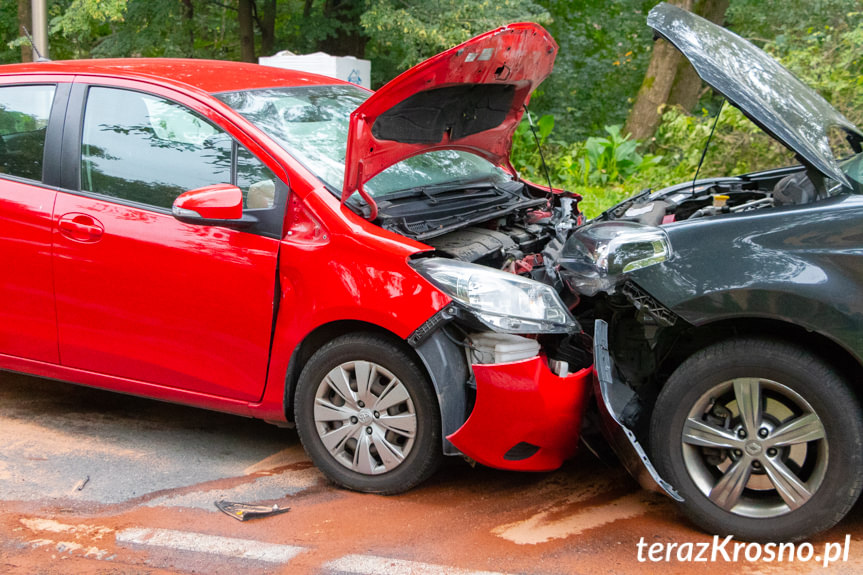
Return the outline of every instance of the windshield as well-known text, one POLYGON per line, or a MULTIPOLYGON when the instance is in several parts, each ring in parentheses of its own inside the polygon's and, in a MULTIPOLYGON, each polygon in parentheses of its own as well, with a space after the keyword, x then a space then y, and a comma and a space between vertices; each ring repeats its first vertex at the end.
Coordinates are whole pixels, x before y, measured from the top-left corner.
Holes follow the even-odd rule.
MULTIPOLYGON (((260 128, 325 183, 335 193, 343 188, 345 161, 350 114, 372 94, 368 91, 349 85, 326 85, 286 88, 279 88, 223 93, 214 95, 260 128)), ((485 181, 498 184, 511 178, 506 172, 477 155, 462 151, 444 150, 418 155, 391 166, 369 181, 364 189, 376 198, 406 189, 485 181)))

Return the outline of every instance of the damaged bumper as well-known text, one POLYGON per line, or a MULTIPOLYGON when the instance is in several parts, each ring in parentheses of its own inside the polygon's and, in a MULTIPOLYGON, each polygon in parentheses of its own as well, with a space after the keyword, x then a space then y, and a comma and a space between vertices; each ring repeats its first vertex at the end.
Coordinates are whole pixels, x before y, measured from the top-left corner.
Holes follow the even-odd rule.
POLYGON ((683 499, 674 488, 660 477, 633 431, 622 422, 622 413, 634 394, 628 386, 614 379, 612 362, 608 345, 608 326, 606 322, 599 320, 595 323, 594 344, 594 390, 600 415, 603 434, 627 470, 638 482, 645 489, 666 494, 681 503, 683 499))
POLYGON ((551 372, 544 357, 537 356, 530 359, 510 363, 488 364, 476 364, 472 366, 476 382, 476 403, 468 419, 458 430, 447 437, 463 454, 486 466, 502 469, 528 471, 546 471, 558 468, 564 460, 574 455, 578 442, 582 416, 592 381, 593 367, 586 368, 564 377, 560 377, 551 372))

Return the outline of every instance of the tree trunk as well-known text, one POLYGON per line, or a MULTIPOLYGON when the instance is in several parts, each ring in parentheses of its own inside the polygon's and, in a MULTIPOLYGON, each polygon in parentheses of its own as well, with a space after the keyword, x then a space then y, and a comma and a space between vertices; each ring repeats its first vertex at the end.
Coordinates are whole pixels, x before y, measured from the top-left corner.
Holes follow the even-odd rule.
MULTIPOLYGON (((702 88, 702 82, 695 70, 685 58, 681 58, 677 68, 676 77, 667 101, 668 105, 682 107, 686 112, 691 112, 698 102, 702 88)), ((729 4, 729 0, 696 0, 692 11, 715 23, 721 25, 724 20, 725 14, 729 4)))
MULTIPOLYGON (((32 23, 31 0, 18 0, 18 25, 17 36, 23 35, 22 26, 26 28, 31 35, 33 27, 32 23)), ((20 48, 22 62, 33 62, 33 52, 32 48, 29 44, 22 44, 20 48)))
POLYGON ((241 61, 255 63, 256 61, 254 41, 253 12, 252 4, 255 0, 239 0, 238 9, 238 19, 240 40, 241 52, 241 61))
MULTIPOLYGON (((661 119, 662 108, 666 105, 674 83, 679 63, 683 58, 677 49, 667 41, 660 39, 654 43, 651 59, 643 81, 635 102, 627 120, 624 132, 631 134, 634 139, 644 141, 652 137, 661 119)), ((692 8, 692 0, 672 0, 671 3, 688 10, 692 8)))
POLYGON ((186 57, 194 57, 194 48, 195 44, 194 29, 194 11, 193 0, 182 0, 183 8, 183 26, 187 29, 189 40, 189 45, 186 51, 186 57))
POLYGON ((364 57, 367 38, 362 32, 360 24, 360 17, 362 13, 362 5, 354 0, 326 0, 323 10, 324 16, 329 19, 334 19, 340 23, 337 34, 323 39, 318 45, 319 49, 332 55, 341 56, 350 55, 360 58, 364 57))
POLYGON ((263 6, 259 24, 261 31, 261 48, 260 52, 262 55, 269 56, 273 54, 275 42, 276 1, 277 0, 262 0, 263 6))

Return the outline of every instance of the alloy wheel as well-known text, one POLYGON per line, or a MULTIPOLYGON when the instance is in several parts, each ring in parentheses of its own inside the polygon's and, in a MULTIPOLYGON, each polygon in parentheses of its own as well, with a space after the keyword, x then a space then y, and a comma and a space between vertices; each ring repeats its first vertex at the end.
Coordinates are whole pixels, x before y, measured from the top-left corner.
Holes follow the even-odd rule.
POLYGON ((699 490, 715 504, 726 511, 745 517, 766 518, 781 516, 797 509, 811 499, 823 482, 829 457, 828 441, 822 421, 809 403, 789 387, 775 381, 761 378, 738 378, 715 385, 698 399, 688 414, 682 432, 683 461, 687 472, 699 490))

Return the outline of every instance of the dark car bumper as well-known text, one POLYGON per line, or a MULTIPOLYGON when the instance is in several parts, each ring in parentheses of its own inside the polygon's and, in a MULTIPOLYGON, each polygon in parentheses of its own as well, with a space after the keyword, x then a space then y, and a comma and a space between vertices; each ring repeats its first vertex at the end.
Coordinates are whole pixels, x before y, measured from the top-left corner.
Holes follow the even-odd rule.
POLYGON ((594 390, 599 411, 603 434, 626 469, 639 483, 645 489, 666 494, 678 501, 684 501, 673 487, 660 477, 633 431, 621 422, 621 413, 633 395, 631 388, 613 378, 614 371, 608 344, 608 324, 601 320, 596 321, 594 335, 594 390))

